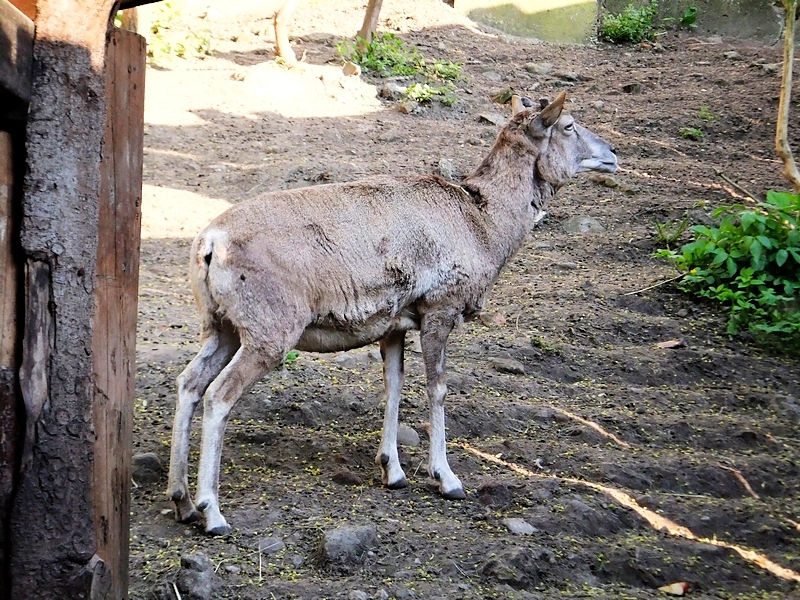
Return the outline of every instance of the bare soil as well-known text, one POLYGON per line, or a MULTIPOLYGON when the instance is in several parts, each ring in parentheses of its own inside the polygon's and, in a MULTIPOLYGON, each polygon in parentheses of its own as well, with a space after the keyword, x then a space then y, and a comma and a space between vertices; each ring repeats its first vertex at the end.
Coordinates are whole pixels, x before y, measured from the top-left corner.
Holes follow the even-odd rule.
MULTIPOLYGON (((203 551, 217 570, 217 598, 657 598, 659 586, 686 581, 692 598, 800 598, 800 359, 724 333, 726 317, 710 306, 695 304, 668 285, 629 295, 675 275, 670 266, 650 256, 660 246, 651 223, 690 215, 693 223, 706 222, 713 207, 743 200, 743 193, 720 175, 755 193, 785 188, 773 144, 780 78, 773 65, 781 60, 779 48, 670 31, 654 47, 556 46, 486 31, 437 2, 397 0, 385 7, 379 28, 396 32, 428 56, 463 63, 465 73, 454 108, 435 105, 409 115, 377 97, 382 81, 342 76, 334 40, 351 37, 360 25, 365 3, 349 0, 300 4, 292 32, 302 67, 289 71, 275 63, 270 18, 276 3, 235 0, 185 10, 182 26, 211 32, 213 55, 203 60, 173 60, 147 71, 146 152, 134 452, 156 452, 165 468, 156 481, 136 481, 132 507, 131 598, 174 598, 181 556, 203 551), (410 339, 401 420, 423 436, 420 445, 400 448, 410 487, 385 491, 374 461, 381 423, 381 368, 372 347, 342 355, 304 355, 257 385, 234 407, 222 459, 221 504, 234 534, 213 539, 194 526, 175 523, 165 493, 176 377, 199 348, 196 317, 185 272, 191 237, 223 208, 264 191, 387 173, 436 173, 443 157, 464 175, 484 157, 499 128, 478 116, 509 114, 490 97, 508 86, 536 98, 568 89, 570 110, 580 122, 615 143, 622 168, 613 178, 582 176, 561 191, 521 251, 511 260, 491 295, 484 317, 453 333, 449 347, 447 411, 451 465, 467 487, 466 501, 443 501, 425 472, 427 410, 418 341, 410 339), (322 532, 344 525, 375 524, 379 543, 350 566, 323 564, 317 558, 322 532), (690 530, 698 540, 659 531, 613 496, 582 481, 622 490, 643 507, 690 530), (605 231, 570 235, 562 225, 572 216, 593 216, 605 231), (790 572, 775 573, 724 544, 751 550, 790 572), (522 518, 535 528, 529 535, 510 533, 505 518, 522 518), (529 476, 472 453, 470 447, 529 470, 529 476), (552 63, 551 72, 540 75, 525 70, 528 63, 552 63), (680 136, 682 126, 704 130, 697 142, 680 136), (675 349, 656 346, 668 340, 683 340, 675 349)), ((800 108, 792 106, 792 146, 800 149, 800 108)))

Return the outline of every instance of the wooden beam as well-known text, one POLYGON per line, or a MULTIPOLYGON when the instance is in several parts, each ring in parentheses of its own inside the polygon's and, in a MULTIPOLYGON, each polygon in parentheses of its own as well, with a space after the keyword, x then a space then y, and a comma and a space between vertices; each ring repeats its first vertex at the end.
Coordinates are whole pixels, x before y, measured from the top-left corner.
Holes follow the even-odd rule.
POLYGON ((36 15, 36 0, 10 0, 11 5, 12 4, 21 12, 32 21, 35 21, 36 15))
POLYGON ((108 106, 101 172, 101 186, 95 294, 96 302, 93 352, 96 376, 94 388, 93 417, 96 435, 94 458, 94 514, 105 526, 95 529, 97 556, 101 557, 110 575, 109 598, 123 598, 127 589, 133 406, 135 395, 135 340, 137 313, 141 214, 144 96, 146 53, 146 39, 132 32, 116 29, 111 36, 107 54, 108 84, 108 106))
POLYGON ((31 96, 32 60, 33 54, 34 28, 33 21, 7 0, 0 0, 0 87, 22 100, 29 101, 31 96))

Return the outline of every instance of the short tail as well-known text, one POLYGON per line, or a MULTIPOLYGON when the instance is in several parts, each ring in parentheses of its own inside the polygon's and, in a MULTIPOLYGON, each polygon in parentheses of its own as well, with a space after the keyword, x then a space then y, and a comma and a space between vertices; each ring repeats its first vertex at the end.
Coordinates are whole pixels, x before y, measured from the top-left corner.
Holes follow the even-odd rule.
POLYGON ((212 263, 215 259, 215 248, 221 240, 211 232, 207 230, 198 235, 192 245, 189 268, 191 285, 203 331, 219 320, 219 304, 214 297, 211 290, 210 272, 212 263))

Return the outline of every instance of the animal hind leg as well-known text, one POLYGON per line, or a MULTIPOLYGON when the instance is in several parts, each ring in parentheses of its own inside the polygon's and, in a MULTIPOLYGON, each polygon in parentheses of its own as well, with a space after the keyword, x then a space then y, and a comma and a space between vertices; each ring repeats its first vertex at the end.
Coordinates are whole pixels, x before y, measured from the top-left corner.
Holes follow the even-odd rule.
POLYGON ((177 379, 178 392, 173 426, 167 495, 175 503, 175 516, 178 521, 187 523, 199 520, 202 516, 196 509, 190 495, 188 487, 188 464, 189 442, 192 418, 200 399, 208 387, 234 355, 239 345, 239 339, 230 327, 210 331, 199 352, 177 379))
POLYGON ((427 390, 430 412, 430 438, 429 475, 439 482, 440 492, 443 497, 449 499, 462 499, 466 497, 461 482, 449 467, 446 454, 446 444, 444 400, 447 390, 444 364, 445 360, 447 339, 455 324, 455 316, 445 313, 428 313, 423 316, 421 327, 421 344, 427 382, 427 390))
POLYGON ((243 344, 228 364, 209 386, 205 395, 200 458, 199 463, 196 503, 198 509, 203 512, 206 532, 213 535, 224 535, 232 531, 220 511, 218 494, 221 453, 225 429, 231 408, 248 388, 281 362, 282 358, 282 351, 264 353, 243 344))
POLYGON ((385 409, 381 443, 375 460, 382 470, 382 480, 384 485, 391 489, 403 488, 407 485, 405 474, 400 464, 397 446, 397 435, 400 395, 403 384, 404 372, 404 349, 405 331, 391 333, 381 341, 380 348, 383 361, 383 374, 386 404, 385 409))

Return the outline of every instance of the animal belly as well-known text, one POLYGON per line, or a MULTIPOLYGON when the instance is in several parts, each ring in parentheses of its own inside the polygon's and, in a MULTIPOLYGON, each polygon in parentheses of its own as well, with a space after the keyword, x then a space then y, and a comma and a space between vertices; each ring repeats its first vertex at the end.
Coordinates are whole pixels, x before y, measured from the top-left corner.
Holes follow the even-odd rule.
POLYGON ((406 331, 419 328, 419 320, 403 316, 368 323, 360 327, 340 328, 321 325, 313 325, 306 328, 295 347, 298 350, 308 352, 331 352, 344 351, 362 347, 380 340, 393 331, 406 331))

